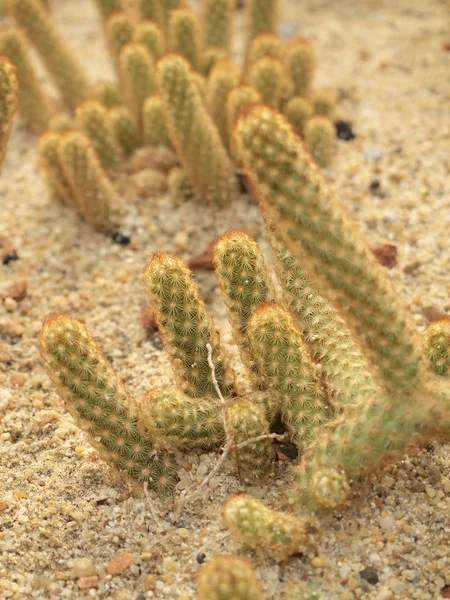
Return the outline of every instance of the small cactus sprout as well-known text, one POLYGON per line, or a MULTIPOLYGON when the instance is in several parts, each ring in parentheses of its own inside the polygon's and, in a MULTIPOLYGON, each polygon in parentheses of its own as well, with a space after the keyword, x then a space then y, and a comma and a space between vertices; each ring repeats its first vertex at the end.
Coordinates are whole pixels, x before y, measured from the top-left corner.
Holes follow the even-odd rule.
POLYGON ((90 85, 87 76, 77 58, 58 31, 46 11, 37 0, 11 0, 10 5, 12 14, 20 27, 24 30, 27 37, 36 48, 60 92, 68 108, 75 108, 80 102, 88 97, 90 85))
POLYGON ((237 184, 231 162, 221 141, 220 135, 211 120, 204 107, 193 80, 189 63, 178 54, 167 54, 158 62, 156 72, 170 139, 175 147, 181 164, 186 173, 198 199, 206 203, 221 205, 228 205, 237 195, 237 184))
POLYGON ((114 137, 119 146, 125 158, 129 158, 140 145, 140 136, 132 113, 127 107, 120 105, 112 107, 108 112, 108 115, 114 137))
POLYGON ((144 20, 136 25, 133 36, 133 40, 138 43, 143 44, 147 49, 154 60, 154 61, 158 60, 165 50, 165 45, 164 36, 159 26, 152 21, 144 20))
POLYGON ((248 52, 247 61, 247 66, 250 67, 258 60, 265 57, 271 57, 280 61, 283 62, 284 56, 284 47, 282 41, 275 33, 269 32, 265 32, 256 36, 252 41, 248 52))
POLYGON ((194 11, 188 8, 179 8, 172 11, 169 18, 168 29, 169 47, 171 51, 176 52, 181 55, 190 63, 194 70, 199 70, 201 66, 201 31, 199 19, 194 11))
POLYGON ((0 170, 5 154, 10 132, 17 107, 18 101, 18 80, 16 74, 16 69, 9 59, 0 55, 0 170))
POLYGON ((336 94, 333 89, 327 88, 319 88, 312 93, 312 102, 314 109, 314 113, 319 115, 323 115, 331 118, 335 108, 336 104, 336 94))
POLYGON ((47 127, 54 111, 51 101, 44 93, 34 71, 26 41, 19 28, 7 27, 0 30, 0 54, 7 56, 16 68, 16 74, 19 82, 18 111, 23 120, 34 130, 38 132, 47 127))
POLYGON ((231 89, 227 96, 226 103, 226 114, 231 154, 236 161, 238 160, 233 135, 234 126, 238 115, 243 108, 248 105, 254 103, 261 102, 261 98, 259 93, 254 88, 247 84, 243 83, 240 83, 231 89))
POLYGON ((287 72, 294 84, 294 94, 300 96, 308 96, 310 91, 311 85, 313 79, 316 63, 316 59, 314 49, 311 43, 306 38, 298 37, 286 43, 285 58, 285 64, 287 72))
POLYGON ((307 120, 313 115, 314 107, 309 99, 301 96, 294 96, 283 106, 283 113, 291 124, 298 135, 302 135, 307 120))
POLYGON ((143 124, 143 140, 145 144, 152 145, 161 145, 170 148, 172 145, 167 130, 166 124, 164 118, 164 112, 161 97, 156 94, 147 98, 144 103, 142 116, 143 124))
POLYGON ((218 238, 214 250, 214 264, 216 273, 222 293, 222 297, 227 308, 227 313, 232 329, 234 339, 239 348, 241 359, 248 369, 250 373, 254 384, 259 388, 265 387, 257 362, 248 337, 248 322, 253 311, 262 301, 270 301, 274 299, 274 293, 264 261, 262 254, 256 242, 244 232, 236 230, 230 230, 218 238))
POLYGON ((130 42, 123 47, 120 56, 120 74, 124 92, 125 101, 128 106, 134 115, 140 129, 142 122, 142 108, 146 98, 155 93, 154 62, 150 54, 144 45, 133 42, 130 42))
POLYGON ((217 62, 225 59, 230 58, 228 51, 224 48, 220 46, 210 46, 203 52, 202 63, 202 70, 203 74, 207 77, 210 73, 217 62))
POLYGON ((188 395, 192 397, 217 396, 209 365, 207 344, 211 344, 216 377, 221 392, 226 397, 233 393, 233 373, 228 364, 228 358, 199 291, 192 274, 181 259, 172 254, 159 252, 153 255, 145 268, 143 278, 144 286, 150 303, 154 311, 166 352, 170 359, 178 386, 188 395))
POLYGON ((117 71, 120 73, 120 55, 123 48, 126 44, 133 40, 135 26, 131 18, 124 11, 118 11, 110 14, 105 24, 105 33, 109 52, 114 65, 117 71))
POLYGON ((316 370, 304 341, 290 314, 284 309, 274 303, 263 303, 253 312, 248 325, 248 334, 253 352, 257 359, 259 370, 267 387, 274 395, 284 421, 290 433, 292 439, 300 448, 306 446, 313 440, 317 430, 329 419, 331 410, 327 406, 316 376, 316 370))
POLYGON ((225 434, 220 406, 215 399, 210 397, 200 398, 191 398, 174 387, 150 391, 146 397, 141 401, 140 406, 143 421, 154 434, 160 445, 172 448, 196 448, 211 449, 219 446, 225 441, 225 434))
POLYGON ((67 114, 63 113, 58 113, 50 119, 49 126, 49 130, 57 132, 61 132, 69 130, 75 129, 75 126, 72 120, 67 114))
POLYGON ((95 151, 87 138, 81 132, 72 131, 61 134, 58 146, 58 156, 77 203, 81 215, 91 226, 100 231, 110 232, 116 223, 116 212, 119 202, 112 184, 104 172, 95 151))
POLYGON ((425 354, 428 358, 431 367, 438 376, 450 377, 450 316, 447 315, 430 323, 423 335, 423 343, 425 354))
POLYGON ((235 0, 203 0, 202 9, 203 46, 207 48, 211 46, 222 47, 229 50, 231 44, 233 12, 235 7, 235 0))
POLYGON ((237 151, 254 192, 281 239, 306 271, 310 273, 317 288, 327 290, 327 298, 341 310, 351 330, 359 336, 359 340, 379 367, 384 379, 401 388, 415 378, 418 367, 418 357, 414 350, 417 340, 409 319, 382 268, 376 261, 365 239, 359 232, 342 205, 331 193, 322 175, 284 117, 269 107, 262 105, 251 105, 238 118, 235 128, 235 136, 237 151))
POLYGON ((259 59, 249 68, 248 79, 248 83, 256 89, 259 93, 264 104, 278 108, 280 104, 282 93, 282 88, 285 76, 284 67, 278 59, 266 56, 259 59))
POLYGON ((79 212, 79 207, 69 182, 65 174, 60 160, 58 154, 58 148, 60 137, 58 130, 53 131, 46 131, 41 134, 38 139, 38 159, 39 165, 45 177, 46 182, 54 199, 66 205, 79 212))
POLYGON ((189 179, 185 171, 181 168, 175 167, 170 172, 168 178, 168 190, 174 200, 178 202, 183 203, 195 199, 195 193, 189 181, 189 179))
POLYGON ((206 564, 201 567, 197 580, 197 600, 265 600, 260 585, 250 562, 246 560, 232 556, 222 555, 211 559, 206 564))
POLYGON ((153 442, 147 431, 138 424, 138 410, 136 404, 128 394, 123 384, 109 365, 83 322, 64 314, 53 314, 44 321, 39 341, 41 354, 49 376, 57 386, 60 394, 68 410, 88 436, 90 442, 99 452, 104 459, 115 465, 118 469, 162 494, 171 494, 176 482, 176 475, 165 456, 153 446, 153 442))
POLYGON ((100 17, 104 25, 111 13, 118 11, 123 11, 124 9, 122 0, 96 0, 96 3, 100 17))
POLYGON ((206 106, 220 134, 223 143, 226 149, 229 150, 230 141, 226 111, 224 110, 227 96, 231 89, 239 82, 241 71, 240 67, 230 59, 224 59, 216 63, 209 76, 206 89, 206 106))
POLYGON ((81 103, 76 110, 76 120, 78 127, 89 139, 104 169, 110 169, 118 165, 123 158, 122 150, 116 139, 112 128, 107 109, 99 102, 95 100, 88 100, 81 103))
POLYGON ((92 93, 92 98, 100 102, 104 106, 109 109, 115 106, 123 104, 123 100, 116 84, 110 81, 99 81, 93 86, 92 93))
POLYGON ((247 54, 253 39, 260 34, 266 32, 275 32, 276 30, 278 14, 278 0, 248 0, 246 3, 246 20, 247 42, 247 54))
POLYGON ((245 494, 230 497, 225 501, 223 509, 223 516, 225 524, 235 538, 242 543, 258 551, 258 550, 270 555, 278 562, 286 559, 293 554, 301 552, 304 547, 307 535, 306 530, 306 521, 298 517, 282 512, 271 510, 258 500, 245 494))
POLYGON ((305 144, 315 162, 322 167, 326 167, 329 163, 332 157, 335 138, 335 127, 328 117, 320 115, 314 115, 305 123, 304 132, 305 144))

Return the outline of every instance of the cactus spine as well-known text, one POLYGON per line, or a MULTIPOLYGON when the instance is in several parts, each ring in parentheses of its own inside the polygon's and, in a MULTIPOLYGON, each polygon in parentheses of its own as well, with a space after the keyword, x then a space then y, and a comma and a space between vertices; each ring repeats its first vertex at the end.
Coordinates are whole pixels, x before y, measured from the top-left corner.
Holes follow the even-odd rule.
POLYGON ((250 562, 236 557, 223 555, 214 558, 208 561, 200 570, 197 580, 197 600, 264 600, 260 585, 250 562))
POLYGON ((107 109, 100 102, 93 100, 88 100, 80 104, 76 110, 76 120, 79 128, 89 139, 104 169, 109 169, 118 165, 123 158, 121 149, 114 135, 107 109))
POLYGON ((432 368, 437 375, 445 377, 450 375, 450 316, 447 315, 430 323, 423 335, 423 345, 425 353, 432 368))
POLYGON ((68 410, 87 434, 91 443, 103 457, 110 461, 122 471, 160 493, 167 494, 172 491, 176 481, 176 476, 167 459, 161 452, 155 449, 151 438, 138 422, 138 412, 136 404, 128 394, 123 384, 108 364, 83 322, 63 314, 55 314, 47 318, 43 325, 39 341, 41 353, 49 376, 57 386, 68 410))
POLYGON ((328 117, 320 115, 314 115, 306 123, 304 130, 304 134, 305 144, 315 162, 322 167, 326 167, 329 163, 332 156, 335 137, 335 129, 333 124, 328 117))
POLYGON ((235 4, 234 0, 203 0, 202 7, 203 46, 206 48, 211 46, 216 47, 221 47, 229 50, 231 42, 232 32, 232 21, 235 4))
POLYGON ((16 74, 16 69, 9 59, 0 55, 0 170, 3 162, 7 144, 18 102, 18 80, 16 74))
POLYGON ((191 65, 194 70, 199 70, 201 65, 201 30, 198 18, 194 11, 188 8, 179 8, 172 11, 169 18, 168 30, 169 46, 171 50, 183 56, 191 65))

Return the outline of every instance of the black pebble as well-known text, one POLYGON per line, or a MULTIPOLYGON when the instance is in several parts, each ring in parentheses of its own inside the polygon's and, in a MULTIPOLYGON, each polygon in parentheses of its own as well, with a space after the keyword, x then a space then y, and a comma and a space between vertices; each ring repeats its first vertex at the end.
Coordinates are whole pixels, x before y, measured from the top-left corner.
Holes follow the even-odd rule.
POLYGON ((12 252, 5 255, 3 257, 2 261, 3 265, 7 265, 11 262, 13 261, 17 261, 19 258, 19 257, 16 251, 14 249, 12 252))
POLYGON ((188 528, 190 525, 189 521, 183 518, 181 518, 175 523, 175 527, 178 528, 188 528))
POLYGON ((198 553, 196 559, 199 564, 201 564, 205 561, 206 555, 203 553, 198 553))
POLYGON ((380 181, 375 179, 370 183, 369 188, 372 191, 378 190, 380 187, 381 186, 380 181))
POLYGON ((338 139, 348 141, 354 139, 356 137, 352 130, 351 126, 347 121, 340 120, 335 121, 335 126, 338 139))
POLYGON ((116 231, 112 233, 111 237, 113 242, 118 244, 121 245, 128 245, 131 241, 131 236, 126 233, 120 231, 116 231))
POLYGON ((378 575, 376 570, 372 568, 365 568, 365 569, 359 572, 360 577, 368 582, 369 584, 374 585, 378 583, 379 579, 378 575))
POLYGON ((145 598, 144 594, 140 593, 136 598, 135 600, 145 600, 145 598))
POLYGON ((298 456, 298 450, 294 443, 285 443, 283 444, 277 445, 277 449, 291 460, 295 460, 298 456))

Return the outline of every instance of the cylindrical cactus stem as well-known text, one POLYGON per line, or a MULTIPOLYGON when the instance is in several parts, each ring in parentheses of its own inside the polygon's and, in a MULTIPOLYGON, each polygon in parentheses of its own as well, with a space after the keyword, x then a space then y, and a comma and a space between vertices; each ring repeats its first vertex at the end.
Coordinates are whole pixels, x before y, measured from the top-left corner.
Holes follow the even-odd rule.
POLYGON ((84 70, 78 60, 57 29, 43 7, 35 0, 10 0, 11 11, 18 24, 25 32, 27 37, 36 48, 49 72, 60 91, 66 105, 70 108, 74 108, 83 100, 89 96, 90 83, 84 70))
POLYGON ((277 59, 269 56, 265 56, 253 63, 249 69, 247 81, 252 86, 259 92, 262 102, 270 106, 278 108, 280 104, 285 76, 285 71, 282 63, 277 59))
POLYGON ((123 159, 123 154, 120 146, 116 140, 109 117, 107 109, 99 102, 95 100, 88 100, 81 103, 76 110, 76 120, 78 127, 89 139, 104 169, 111 169, 118 165, 123 159))
POLYGON ((314 107, 309 99, 301 96, 294 96, 283 106, 283 113, 287 118, 289 122, 293 127, 297 135, 302 135, 304 130, 305 125, 308 120, 314 113, 314 107))
POLYGON ((257 359, 259 370, 269 390, 274 394, 280 410, 283 421, 286 425, 294 442, 301 448, 308 446, 314 438, 318 429, 331 417, 331 408, 326 402, 317 378, 316 370, 304 341, 290 314, 286 310, 274 303, 263 303, 253 312, 248 324, 248 334, 254 355, 257 359))
POLYGON ((148 50, 154 61, 158 60, 165 50, 165 44, 164 35, 160 27, 155 22, 147 20, 144 20, 136 25, 134 31, 133 40, 138 43, 143 44, 148 50))
POLYGON ((150 303, 154 311, 166 352, 170 359, 178 387, 191 397, 217 396, 208 359, 208 343, 212 348, 212 359, 215 366, 215 373, 219 388, 225 397, 233 395, 234 375, 228 363, 228 357, 195 282, 192 273, 181 259, 170 253, 159 252, 154 254, 144 270, 143 282, 150 303))
POLYGON ((179 8, 172 11, 169 18, 168 29, 168 41, 170 50, 183 56, 191 65, 196 70, 201 69, 201 29, 199 20, 195 12, 189 8, 179 8))
POLYGON ((254 192, 266 215, 289 250, 310 275, 318 289, 327 290, 327 298, 341 310, 352 330, 359 335, 359 339, 370 352, 373 362, 378 365, 384 378, 397 386, 407 385, 416 376, 419 359, 415 351, 416 335, 408 317, 382 268, 375 259, 366 241, 348 215, 346 210, 330 191, 321 173, 284 117, 270 107, 252 104, 238 119, 235 129, 237 151, 254 192))
POLYGON ((189 179, 185 171, 181 168, 175 167, 170 172, 168 178, 168 189, 174 201, 182 203, 195 199, 195 193, 189 181, 189 179))
POLYGON ((218 61, 212 70, 207 81, 206 92, 206 106, 219 132, 225 148, 229 151, 230 147, 230 140, 226 110, 225 109, 227 96, 230 91, 239 81, 241 73, 241 68, 235 62, 230 59, 226 59, 218 61))
POLYGON ((265 384, 248 337, 248 323, 253 310, 262 302, 275 300, 274 291, 265 264, 263 256, 256 242, 244 232, 236 230, 230 230, 218 238, 214 250, 214 263, 216 275, 218 279, 234 339, 238 347, 242 361, 248 369, 253 383, 256 387, 264 389, 265 384))
POLYGON ((91 226, 100 231, 110 232, 116 224, 119 201, 113 186, 101 167, 100 162, 95 151, 87 138, 82 133, 75 131, 62 133, 58 145, 58 156, 69 184, 76 199, 81 215, 91 226))
POLYGON ((332 117, 336 104, 336 94, 333 89, 327 88, 320 88, 313 91, 311 100, 314 108, 314 114, 332 117))
POLYGON ((116 70, 120 75, 120 55, 124 46, 134 39, 135 25, 130 16, 123 11, 118 11, 110 14, 105 24, 105 32, 109 53, 116 70))
POLYGON ((203 103, 206 104, 207 81, 206 77, 204 77, 201 73, 197 72, 192 72, 192 80, 203 103))
POLYGON ((111 81, 102 80, 98 82, 93 86, 92 91, 92 98, 100 102, 104 106, 109 109, 115 106, 123 104, 123 100, 119 90, 117 84, 111 81))
POLYGON ((54 198, 78 212, 80 211, 77 199, 64 172, 58 153, 58 147, 61 136, 58 131, 46 131, 39 136, 37 145, 38 157, 38 162, 50 191, 54 198))
POLYGON ((144 144, 151 145, 161 145, 170 148, 172 147, 165 122, 163 106, 161 98, 158 94, 147 97, 144 103, 142 116, 143 122, 143 138, 144 144))
POLYGON ((128 108, 124 106, 119 105, 113 107, 108 111, 108 115, 114 137, 117 143, 118 143, 125 158, 129 158, 140 145, 140 136, 136 126, 134 116, 128 108))
POLYGON ((55 132, 61 132, 75 129, 75 126, 71 118, 65 113, 56 113, 50 120, 48 129, 55 132))
POLYGON ((155 22, 161 29, 164 33, 166 30, 166 24, 165 9, 164 11, 162 0, 139 0, 139 13, 142 20, 147 20, 155 22))
POLYGON ((232 33, 232 26, 233 14, 235 6, 235 0, 203 0, 202 5, 202 18, 203 40, 203 45, 206 49, 211 46, 222 47, 228 50, 230 49, 232 33))
POLYGON ((284 560, 293 554, 301 552, 304 548, 307 540, 307 520, 287 513, 271 510, 258 500, 248 495, 243 494, 230 497, 225 501, 223 509, 223 517, 226 526, 237 540, 259 552, 268 555, 278 561, 284 560))
POLYGON ((285 57, 285 64, 287 72, 294 84, 294 94, 300 96, 308 96, 310 91, 316 65, 316 61, 315 52, 313 47, 309 40, 301 37, 298 37, 291 40, 286 44, 285 57))
MULTIPOLYGON (((226 409, 226 417, 228 433, 233 437, 236 445, 251 439, 270 434, 270 423, 267 417, 268 412, 267 405, 272 400, 265 394, 254 394, 248 397, 241 397, 234 399, 226 409)), ((274 460, 274 453, 272 447, 272 440, 268 437, 245 445, 240 448, 235 447, 235 456, 239 475, 247 482, 253 482, 265 478, 273 468, 274 460)))
POLYGON ((210 46, 204 50, 202 60, 202 72, 206 78, 210 73, 218 61, 230 58, 228 50, 220 46, 210 46))
POLYGON ((305 144, 315 162, 322 167, 326 167, 329 163, 332 157, 336 134, 334 125, 328 117, 320 115, 315 115, 307 120, 304 129, 304 134, 305 144))
POLYGON ((222 555, 211 559, 201 567, 197 580, 197 600, 265 600, 258 580, 250 562, 244 559, 238 558, 234 556, 222 555))
POLYGON ((55 314, 48 317, 43 324, 39 341, 41 354, 49 376, 56 385, 67 409, 87 435, 90 442, 99 452, 103 458, 134 479, 148 484, 149 488, 166 495, 171 493, 176 483, 176 474, 165 454, 156 449, 148 432, 140 424, 137 406, 114 371, 110 367, 84 323, 66 314, 55 314))
POLYGON ((252 87, 244 83, 240 83, 232 88, 228 94, 226 100, 226 115, 228 130, 228 135, 230 142, 230 151, 233 158, 238 162, 238 159, 233 136, 234 127, 237 117, 242 109, 246 106, 253 103, 261 102, 260 94, 252 87))
POLYGON ((19 85, 15 67, 8 58, 0 55, 0 171, 3 162, 11 128, 18 103, 18 89, 19 85))
POLYGON ((100 18, 104 26, 111 13, 118 11, 123 11, 124 9, 123 0, 95 0, 100 18))
POLYGON ((246 0, 246 21, 247 43, 247 55, 252 41, 255 37, 264 32, 275 32, 278 18, 278 0, 246 0))
POLYGON ((248 52, 246 64, 247 65, 247 69, 260 59, 266 57, 271 57, 280 61, 283 62, 284 58, 284 46, 282 41, 275 33, 266 31, 256 36, 251 42, 248 52))
POLYGON ((120 74, 126 103, 134 115, 139 129, 142 130, 142 109, 146 98, 154 93, 156 88, 154 73, 154 62, 150 54, 144 45, 133 42, 130 42, 123 47, 120 56, 120 74))
POLYGON ((447 315, 430 323, 425 331, 423 335, 423 344, 424 352, 432 369, 437 375, 445 377, 450 377, 450 316, 447 315))
POLYGON ((225 440, 225 435, 222 414, 222 408, 215 398, 208 397, 194 398, 186 395, 176 388, 170 388, 151 390, 140 403, 140 408, 143 422, 154 434, 161 446, 167 446, 171 448, 197 448, 210 449, 221 445, 225 440))
POLYGON ((337 311, 327 300, 320 296, 305 271, 300 268, 296 260, 288 251, 283 243, 278 240, 272 228, 267 224, 266 231, 274 254, 277 277, 283 289, 283 298, 286 307, 296 319, 298 327, 314 361, 320 367, 317 372, 326 389, 327 396, 337 409, 354 405, 361 402, 366 403, 382 397, 383 393, 371 372, 368 362, 352 336, 346 324, 337 311))
POLYGON ((40 131, 49 126, 49 122, 54 112, 54 108, 50 100, 43 91, 34 71, 26 41, 20 30, 14 27, 7 27, 0 30, 0 54, 7 56, 16 68, 16 73, 19 84, 18 109, 20 115, 25 122, 35 131, 40 131))
POLYGON ((237 195, 237 183, 231 162, 223 145, 219 134, 205 108, 196 88, 189 63, 178 54, 166 54, 157 64, 157 80, 163 104, 169 136, 176 149, 180 161, 198 198, 203 202, 223 206, 228 206, 237 195))

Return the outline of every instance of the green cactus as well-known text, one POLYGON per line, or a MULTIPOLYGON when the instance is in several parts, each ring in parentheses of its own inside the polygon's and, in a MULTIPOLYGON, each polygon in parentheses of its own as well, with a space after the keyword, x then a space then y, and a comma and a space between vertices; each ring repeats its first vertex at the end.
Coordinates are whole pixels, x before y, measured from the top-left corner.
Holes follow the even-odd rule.
POLYGON ((275 33, 266 31, 257 35, 251 42, 248 52, 247 59, 247 68, 251 67, 258 60, 265 57, 271 57, 282 62, 284 61, 284 47, 282 41, 275 33))
POLYGON ((149 434, 139 423, 137 406, 98 348, 84 323, 65 314, 54 314, 47 318, 43 325, 39 341, 41 354, 49 376, 56 385, 67 409, 86 433, 90 442, 99 452, 104 459, 112 463, 121 471, 162 494, 171 494, 176 482, 176 474, 167 456, 155 447, 149 434))
POLYGON ((252 42, 255 37, 262 33, 270 32, 275 33, 278 17, 278 0, 247 0, 245 5, 246 9, 246 22, 247 44, 247 57, 251 42, 252 42))
POLYGON ((155 22, 161 29, 164 32, 166 28, 165 12, 163 6, 162 0, 140 0, 139 5, 139 10, 140 16, 142 20, 147 20, 155 22))
POLYGON ((170 172, 168 178, 168 189, 173 199, 178 202, 183 203, 195 199, 195 193, 189 181, 189 179, 185 171, 181 168, 175 167, 170 172))
POLYGON ((328 117, 320 115, 315 115, 307 120, 304 129, 304 134, 305 144, 315 162, 322 167, 326 167, 329 163, 332 157, 336 133, 334 125, 328 117))
POLYGON ((213 46, 225 48, 226 50, 230 49, 232 33, 232 27, 233 13, 235 6, 235 0, 203 0, 202 7, 202 16, 203 44, 205 48, 213 46))
POLYGON ((120 55, 124 46, 133 40, 135 29, 134 21, 123 11, 118 11, 110 14, 105 23, 105 32, 108 48, 111 58, 116 70, 120 74, 120 55))
POLYGON ((57 132, 61 132, 75 129, 75 126, 72 120, 67 114, 63 113, 56 113, 50 120, 48 127, 49 130, 57 132))
POLYGON ((58 130, 53 131, 48 131, 44 132, 39 136, 37 148, 39 165, 45 177, 46 182, 56 200, 66 205, 79 212, 79 207, 69 182, 65 174, 60 160, 58 154, 58 147, 61 136, 58 130))
POLYGON ((197 600, 264 600, 264 598, 259 582, 249 561, 232 556, 222 555, 211 559, 201 568, 197 579, 197 600))
POLYGON ((155 62, 158 60, 165 50, 165 42, 163 33, 158 25, 152 21, 144 20, 137 24, 134 29, 133 40, 138 43, 143 44, 147 49, 155 62))
POLYGON ((135 117, 139 130, 142 130, 142 111, 144 103, 147 97, 152 95, 156 90, 154 71, 154 62, 145 45, 134 42, 130 42, 122 48, 120 55, 120 67, 121 81, 123 86, 125 102, 135 117))
POLYGON ((308 272, 319 289, 327 290, 328 297, 343 313, 352 330, 358 334, 360 342, 369 350, 373 361, 378 365, 384 378, 395 386, 404 387, 416 377, 419 359, 415 352, 416 336, 408 318, 382 268, 376 261, 372 252, 341 204, 330 192, 321 174, 283 116, 265 105, 253 105, 238 119, 235 129, 235 139, 238 153, 255 194, 261 203, 264 211, 288 249, 308 272))
POLYGON ((127 107, 119 105, 113 107, 108 111, 108 115, 113 135, 120 148, 125 158, 129 158, 140 145, 140 136, 132 113, 127 107))
POLYGON ((278 561, 284 560, 293 554, 301 552, 304 548, 307 536, 306 529, 307 523, 305 519, 289 514, 271 510, 258 500, 246 494, 229 497, 224 503, 223 516, 225 524, 235 538, 242 543, 254 549, 268 554, 278 561))
POLYGON ((113 82, 103 80, 98 82, 93 86, 92 93, 92 98, 100 102, 104 106, 108 109, 123 104, 123 100, 117 85, 113 82))
POLYGON ((0 55, 0 170, 2 165, 4 158, 11 128, 18 103, 18 88, 19 86, 15 67, 8 58, 0 55))
POLYGON ((99 102, 95 100, 89 100, 81 103, 76 110, 76 122, 78 127, 89 139, 104 169, 111 169, 117 166, 123 159, 123 154, 120 146, 115 137, 109 117, 107 109, 99 102))
POLYGON ((217 62, 213 68, 207 81, 206 92, 206 106, 220 134, 223 143, 226 149, 229 150, 230 144, 227 116, 225 109, 227 96, 230 91, 240 80, 241 70, 239 66, 230 59, 224 59, 217 62))
POLYGON ((313 91, 311 100, 314 108, 314 114, 326 116, 331 118, 333 114, 336 104, 336 94, 333 89, 327 88, 320 88, 313 91))
POLYGON ((300 96, 308 96, 309 94, 316 66, 316 59, 314 49, 309 40, 301 37, 297 37, 286 44, 285 53, 285 64, 287 72, 294 84, 294 94, 300 96))
POLYGON ((222 60, 230 58, 228 50, 220 46, 210 46, 205 49, 203 53, 202 60, 202 72, 207 78, 214 67, 216 63, 222 60))
POLYGON ((423 344, 424 352, 427 357, 431 367, 436 374, 445 377, 450 377, 450 316, 446 315, 445 316, 430 323, 425 331, 423 335, 423 344))
POLYGON ((227 96, 226 103, 226 115, 228 131, 228 135, 230 142, 230 151, 233 158, 238 162, 238 159, 233 136, 234 127, 237 117, 242 109, 246 106, 253 103, 261 102, 260 94, 252 87, 244 83, 240 83, 231 89, 227 96))
POLYGON ((124 6, 122 0, 95 0, 99 14, 103 24, 105 24, 107 20, 111 13, 118 11, 124 11, 124 6))
POLYGON ((23 30, 40 55, 46 67, 60 91, 66 105, 70 108, 74 108, 89 95, 90 85, 86 74, 70 47, 66 43, 42 5, 35 0, 10 0, 10 7, 11 12, 18 24, 23 30))
POLYGON ((199 20, 195 12, 188 8, 179 8, 172 11, 169 18, 168 31, 169 46, 170 50, 183 56, 191 65, 193 69, 198 70, 201 68, 201 29, 199 20))
POLYGON ((314 114, 314 107, 309 99, 301 96, 294 96, 283 106, 283 113, 291 124, 298 136, 302 134, 307 120, 314 114))
POLYGON ((45 95, 37 78, 32 64, 29 51, 26 40, 18 28, 10 27, 6 27, 0 30, 0 54, 6 55, 15 66, 19 85, 18 108, 19 113, 23 120, 34 130, 38 132, 47 127, 51 118, 54 113, 54 108, 49 98, 45 95))
POLYGON ((249 69, 248 74, 247 82, 259 92, 263 103, 276 108, 280 106, 285 76, 284 68, 282 64, 278 59, 268 56, 264 56, 253 63, 249 69))
POLYGON ((189 63, 182 57, 176 54, 167 54, 158 62, 156 72, 157 81, 163 104, 169 135, 178 155, 181 164, 197 197, 203 202, 220 205, 228 205, 237 195, 237 185, 231 162, 222 143, 219 135, 204 107, 193 80, 189 63))
POLYGON ((167 130, 166 124, 164 118, 164 112, 161 97, 156 94, 147 98, 144 103, 143 108, 142 121, 143 119, 143 139, 145 144, 152 145, 162 145, 171 148, 172 146, 167 130))
POLYGON ((228 358, 192 275, 181 259, 172 254, 159 252, 154 254, 144 270, 143 282, 150 303, 154 311, 166 352, 170 359, 178 386, 190 397, 217 396, 208 361, 207 344, 211 344, 216 377, 222 393, 225 397, 233 394, 233 373, 228 364, 228 358))

